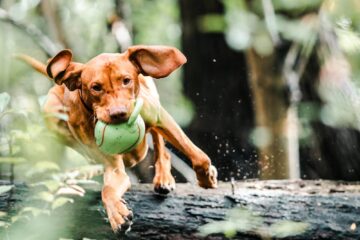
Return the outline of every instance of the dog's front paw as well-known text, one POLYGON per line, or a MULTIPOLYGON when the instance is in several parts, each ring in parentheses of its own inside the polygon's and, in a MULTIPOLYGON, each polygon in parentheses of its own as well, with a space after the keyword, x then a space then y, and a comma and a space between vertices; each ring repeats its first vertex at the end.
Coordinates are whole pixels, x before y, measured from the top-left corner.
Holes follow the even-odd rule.
POLYGON ((153 180, 154 188, 154 190, 156 193, 164 195, 169 193, 175 189, 175 180, 171 174, 170 172, 166 174, 156 174, 153 180))
POLYGON ((104 202, 105 208, 107 212, 108 218, 112 228, 115 234, 121 234, 125 233, 131 229, 132 222, 133 216, 133 212, 128 209, 126 201, 122 199, 118 200, 119 199, 111 199, 111 200, 104 202))
POLYGON ((217 169, 212 165, 211 165, 206 169, 202 168, 198 168, 195 170, 196 172, 197 177, 199 186, 205 188, 217 188, 217 169))

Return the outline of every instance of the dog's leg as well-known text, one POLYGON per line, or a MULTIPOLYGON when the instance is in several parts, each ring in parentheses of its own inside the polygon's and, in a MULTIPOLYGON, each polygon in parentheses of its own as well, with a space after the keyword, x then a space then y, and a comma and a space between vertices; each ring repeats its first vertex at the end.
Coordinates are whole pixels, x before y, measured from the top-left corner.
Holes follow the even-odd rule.
POLYGON ((155 130, 161 133, 165 138, 168 141, 175 147, 185 154, 191 161, 197 176, 198 182, 201 187, 208 188, 217 188, 217 171, 215 167, 211 165, 210 159, 204 152, 191 142, 191 140, 189 139, 171 116, 165 109, 161 108, 160 113, 160 119, 155 130))
POLYGON ((157 132, 151 129, 151 133, 153 140, 154 147, 155 169, 155 175, 153 180, 154 188, 155 192, 162 194, 167 194, 171 191, 175 189, 175 181, 171 173, 171 159, 170 154, 166 151, 163 137, 157 132))
POLYGON ((112 161, 108 161, 105 169, 104 178, 104 185, 102 191, 102 200, 105 208, 112 228, 114 232, 118 233, 119 232, 126 231, 131 225, 131 221, 133 216, 131 211, 127 208, 125 200, 124 201, 122 197, 126 191, 130 188, 130 180, 125 171, 125 167, 121 156, 119 155, 112 161))

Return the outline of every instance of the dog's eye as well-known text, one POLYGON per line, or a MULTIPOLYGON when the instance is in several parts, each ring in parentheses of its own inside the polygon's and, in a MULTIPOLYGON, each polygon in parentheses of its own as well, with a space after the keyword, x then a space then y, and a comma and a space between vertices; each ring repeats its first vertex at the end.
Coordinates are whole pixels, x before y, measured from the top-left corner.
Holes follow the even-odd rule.
POLYGON ((93 88, 91 89, 98 92, 102 90, 102 87, 99 85, 94 85, 90 88, 93 88))
POLYGON ((130 84, 131 83, 131 79, 130 78, 126 78, 123 80, 123 84, 126 85, 130 84))

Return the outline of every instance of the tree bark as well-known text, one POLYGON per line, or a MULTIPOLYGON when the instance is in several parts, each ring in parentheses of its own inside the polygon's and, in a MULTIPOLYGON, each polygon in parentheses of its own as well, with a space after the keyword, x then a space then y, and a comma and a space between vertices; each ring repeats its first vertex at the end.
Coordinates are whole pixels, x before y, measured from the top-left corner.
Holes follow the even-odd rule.
MULTIPOLYGON (((125 194, 125 198, 134 211, 134 221, 131 231, 123 238, 128 239, 204 239, 196 234, 199 227, 209 222, 223 220, 228 210, 237 207, 243 207, 263 218, 264 224, 270 224, 285 220, 290 220, 308 223, 310 227, 305 233, 288 239, 357 239, 360 233, 358 217, 360 213, 360 186, 356 183, 326 181, 275 180, 271 181, 252 181, 236 182, 233 186, 229 183, 221 183, 218 189, 205 190, 190 184, 178 184, 175 192, 166 198, 153 194, 152 185, 146 184, 134 185, 130 191, 125 194)), ((48 224, 44 229, 44 225, 28 224, 20 228, 23 234, 37 234, 37 239, 49 239, 49 232, 55 234, 54 239, 64 238, 77 239, 89 238, 94 239, 118 239, 111 231, 109 223, 106 222, 101 203, 99 190, 88 190, 85 197, 76 199, 74 204, 69 204, 53 212, 51 217, 43 217, 48 224)), ((0 211, 13 211, 24 203, 18 202, 24 198, 25 187, 18 186, 12 194, 4 194, 0 196, 0 211), (5 203, 11 203, 9 208, 5 203)), ((248 233, 238 233, 236 239, 260 239, 256 235, 248 233)), ((221 235, 210 235, 205 239, 226 239, 221 235)), ((14 233, 8 232, 10 237, 14 233)))
POLYGON ((259 56, 254 50, 250 49, 247 53, 247 61, 250 74, 250 83, 254 99, 254 103, 256 126, 264 131, 254 140, 262 142, 258 144, 259 150, 260 176, 263 179, 285 179, 290 177, 289 154, 289 142, 288 113, 289 101, 286 95, 286 87, 285 82, 276 66, 277 62, 275 54, 268 56, 259 56))

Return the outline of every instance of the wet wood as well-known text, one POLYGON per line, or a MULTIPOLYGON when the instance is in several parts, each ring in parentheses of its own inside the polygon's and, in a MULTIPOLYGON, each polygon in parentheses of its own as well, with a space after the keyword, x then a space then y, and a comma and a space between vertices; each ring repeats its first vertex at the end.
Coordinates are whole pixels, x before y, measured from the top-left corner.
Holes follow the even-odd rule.
MULTIPOLYGON (((241 206, 261 216, 266 224, 270 224, 282 220, 290 220, 310 223, 310 229, 304 234, 288 239, 357 239, 360 234, 359 226, 360 204, 360 184, 344 182, 322 181, 296 181, 281 180, 277 181, 253 181, 237 182, 233 186, 229 183, 221 183, 217 190, 205 190, 189 184, 178 184, 175 192, 167 197, 153 195, 152 186, 147 184, 134 185, 125 197, 134 212, 134 223, 130 232, 126 235, 125 239, 203 239, 197 236, 198 227, 206 223, 218 220, 223 220, 228 209, 241 206)), ((85 197, 76 199, 75 203, 66 206, 52 214, 62 219, 72 215, 71 220, 58 222, 52 231, 67 233, 58 237, 77 239, 81 239, 85 237, 93 239, 117 239, 112 233, 101 206, 99 190, 88 190, 85 197)), ((236 239, 258 239, 258 237, 250 234, 239 233, 236 239)), ((223 239, 222 235, 208 236, 207 239, 223 239)), ((11 198, 18 199, 19 194, 13 194, 11 198)), ((37 231, 32 225, 32 232, 37 231)), ((15 192, 23 191, 18 188, 15 192)), ((4 207, 0 205, 0 211, 4 207)))

